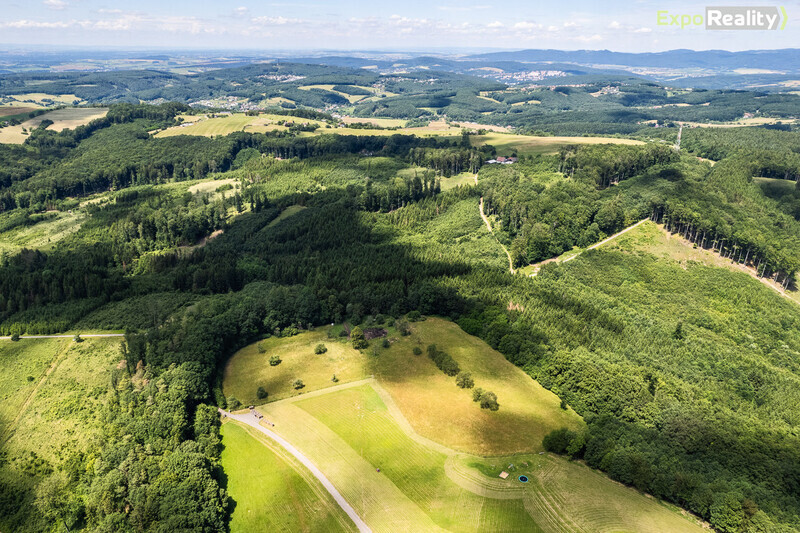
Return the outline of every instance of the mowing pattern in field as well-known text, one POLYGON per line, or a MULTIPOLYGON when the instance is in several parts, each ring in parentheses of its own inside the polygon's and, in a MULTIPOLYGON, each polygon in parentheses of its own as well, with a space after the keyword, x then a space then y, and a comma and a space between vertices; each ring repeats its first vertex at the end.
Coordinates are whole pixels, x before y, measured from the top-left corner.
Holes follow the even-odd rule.
POLYGON ((451 531, 475 531, 475 524, 483 524, 483 530, 500 531, 539 531, 536 523, 525 510, 523 502, 518 499, 487 499, 462 488, 447 478, 444 467, 446 455, 428 448, 410 438, 390 416, 386 406, 372 387, 367 385, 299 401, 296 404, 317 418, 336 433, 349 446, 387 478, 439 526, 451 531))
POLYGON ((409 500, 426 516, 416 515, 417 524, 406 523, 402 526, 416 531, 431 530, 428 520, 448 531, 565 531, 698 532, 703 530, 674 507, 666 506, 581 465, 547 455, 532 454, 487 458, 456 453, 436 446, 426 446, 425 441, 404 430, 372 385, 366 384, 263 408, 268 416, 278 421, 277 428, 300 446, 323 470, 352 503, 361 503, 366 522, 376 530, 399 531, 398 524, 378 519, 376 511, 358 500, 358 494, 369 494, 375 506, 375 494, 384 514, 414 516, 408 509, 409 500), (297 406, 326 427, 321 429, 291 411, 297 406), (387 489, 386 481, 406 497, 401 501, 387 489), (502 469, 511 472, 509 478, 503 481, 498 476, 502 469), (525 484, 518 481, 519 474, 526 474, 530 481, 525 484), (359 461, 366 461, 373 472, 358 466, 359 461))
POLYGON ((230 524, 231 533, 264 531, 313 532, 356 531, 355 526, 315 478, 290 456, 258 433, 235 422, 226 422, 221 429, 224 447, 220 460, 228 479, 227 490, 235 505, 230 524))

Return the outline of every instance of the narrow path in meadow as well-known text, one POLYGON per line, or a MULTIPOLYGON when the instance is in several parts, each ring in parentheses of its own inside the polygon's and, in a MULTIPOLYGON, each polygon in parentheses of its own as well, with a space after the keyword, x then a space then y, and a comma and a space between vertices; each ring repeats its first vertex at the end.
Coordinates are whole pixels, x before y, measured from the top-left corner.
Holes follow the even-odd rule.
POLYGON ((70 345, 66 344, 59 348, 50 365, 42 375, 39 381, 26 398, 12 422, 6 427, 0 439, 0 443, 6 442, 13 434, 20 420, 29 407, 37 393, 47 380, 50 375, 58 366, 63 359, 63 357, 69 349, 70 345))
POLYGON ((507 248, 502 244, 494 233, 490 222, 488 218, 484 212, 484 200, 481 196, 479 206, 480 210, 480 214, 489 232, 493 235, 495 239, 502 248, 508 258, 509 264, 509 269, 512 274, 516 273, 515 272, 511 255, 507 248))
MULTIPOLYGON (((62 334, 58 335, 28 335, 20 336, 19 339, 36 339, 59 338, 74 338, 75 334, 62 334)), ((124 333, 110 333, 106 334, 80 334, 80 338, 108 337, 124 337, 124 333)), ((0 340, 8 340, 12 337, 8 336, 0 336, 0 340)))
POLYGON ((266 428, 260 424, 254 413, 240 414, 233 414, 218 408, 219 413, 231 419, 254 428, 267 436, 285 449, 297 459, 315 476, 348 516, 352 519, 360 532, 371 533, 371 529, 367 525, 322 472, 317 468, 315 464, 290 443, 274 432, 266 428))

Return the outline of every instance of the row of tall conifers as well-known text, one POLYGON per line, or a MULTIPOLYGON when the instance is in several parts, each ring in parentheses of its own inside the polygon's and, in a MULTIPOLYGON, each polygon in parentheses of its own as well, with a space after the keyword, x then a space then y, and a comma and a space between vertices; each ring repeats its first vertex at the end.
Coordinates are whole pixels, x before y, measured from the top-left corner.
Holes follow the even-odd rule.
POLYGON ((737 231, 733 228, 715 224, 704 219, 681 204, 668 201, 660 205, 654 205, 650 219, 663 225, 671 233, 680 235, 700 248, 711 250, 734 262, 754 269, 758 277, 770 278, 785 288, 794 281, 794 275, 798 269, 798 259, 774 244, 769 242, 758 232, 737 231))

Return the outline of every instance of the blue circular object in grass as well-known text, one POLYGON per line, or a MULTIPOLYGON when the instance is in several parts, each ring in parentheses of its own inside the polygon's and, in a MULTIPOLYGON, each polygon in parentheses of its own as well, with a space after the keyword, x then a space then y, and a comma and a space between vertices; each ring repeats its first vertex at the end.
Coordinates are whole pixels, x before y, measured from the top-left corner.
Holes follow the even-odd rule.
POLYGON ((523 475, 522 475, 518 478, 520 482, 527 483, 528 481, 528 477, 523 475))

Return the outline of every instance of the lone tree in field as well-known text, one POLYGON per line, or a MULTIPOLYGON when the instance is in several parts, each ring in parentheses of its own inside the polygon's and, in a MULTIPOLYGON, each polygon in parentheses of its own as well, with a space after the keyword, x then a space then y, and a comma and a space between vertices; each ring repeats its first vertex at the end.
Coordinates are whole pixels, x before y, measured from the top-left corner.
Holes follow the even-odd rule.
POLYGON ((480 396, 480 407, 483 409, 488 409, 492 411, 496 411, 499 409, 499 405, 497 401, 497 396, 493 392, 487 391, 480 396))
POLYGON ((415 346, 412 351, 413 351, 413 354, 418 356, 422 354, 422 350, 420 347, 416 346, 415 346))
POLYGON ((279 365, 282 361, 279 355, 272 355, 269 360, 270 367, 271 366, 275 366, 279 365))
POLYGON ((480 401, 481 397, 482 396, 484 392, 482 388, 478 387, 473 390, 473 401, 476 402, 480 401))
POLYGON ((20 340, 20 335, 17 333, 13 333, 11 336, 10 340, 13 342, 16 342, 20 340))
POLYGON ((228 409, 232 411, 237 409, 241 405, 238 399, 237 399, 233 396, 229 396, 226 400, 227 405, 228 409))
POLYGON ((470 372, 463 371, 458 373, 456 377, 456 383, 458 387, 466 389, 470 389, 474 387, 474 381, 472 377, 470 372))
POLYGON ((257 395, 258 399, 265 399, 268 397, 268 393, 265 389, 264 387, 258 387, 257 391, 257 395))
POLYGON ((74 342, 78 343, 83 342, 83 340, 80 335, 81 334, 76 334, 73 339, 74 341, 74 342))
POLYGON ((299 379, 295 379, 293 383, 293 388, 296 390, 302 389, 305 386, 302 380, 298 378, 299 379))
POLYGON ((358 326, 357 326, 352 329, 350 336, 353 348, 358 349, 363 349, 367 347, 368 343, 365 338, 363 330, 358 326))
POLYGON ((323 344, 321 343, 315 346, 314 353, 318 355, 327 352, 327 347, 323 344))

